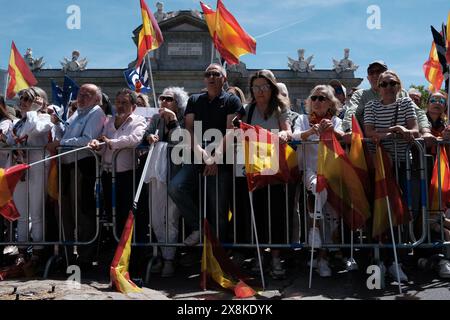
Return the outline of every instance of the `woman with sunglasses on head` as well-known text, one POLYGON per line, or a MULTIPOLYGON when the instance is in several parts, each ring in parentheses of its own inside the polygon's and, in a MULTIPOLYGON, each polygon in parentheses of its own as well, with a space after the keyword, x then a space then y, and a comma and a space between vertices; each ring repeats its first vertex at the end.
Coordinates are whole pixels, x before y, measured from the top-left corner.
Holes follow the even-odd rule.
MULTIPOLYGON (((341 138, 344 133, 341 126, 342 120, 336 116, 341 106, 340 101, 336 98, 334 90, 330 85, 318 85, 312 89, 309 96, 306 101, 306 108, 307 114, 300 115, 296 124, 296 129, 293 135, 293 139, 304 141, 316 141, 320 138, 320 134, 329 130, 333 130, 337 137, 341 138)), ((338 225, 333 209, 326 202, 326 196, 324 193, 316 194, 317 176, 317 168, 318 144, 306 144, 303 150, 301 147, 299 160, 300 164, 300 170, 303 170, 303 161, 301 155, 304 154, 306 170, 304 179, 308 193, 308 210, 312 219, 318 219, 322 218, 314 214, 314 196, 319 196, 322 209, 327 219, 321 219, 322 222, 329 222, 330 227, 326 228, 325 238, 327 242, 331 242, 338 225)), ((317 270, 321 277, 330 277, 331 273, 326 250, 319 250, 318 258, 314 260, 313 265, 317 270)), ((319 228, 315 229, 311 228, 308 237, 308 241, 311 245, 313 241, 316 248, 320 247, 321 243, 319 228)))
MULTIPOLYGON (((152 215, 152 228, 157 238, 158 242, 165 243, 167 238, 167 243, 178 243, 178 238, 179 218, 180 214, 178 209, 170 197, 167 197, 167 180, 175 176, 180 167, 167 158, 171 150, 168 145, 166 153, 162 153, 158 161, 167 161, 169 177, 152 178, 150 181, 151 189, 149 209, 152 215), (166 223, 169 225, 166 230, 166 223), (165 155, 166 159, 161 159, 165 155)), ((150 145, 159 141, 174 144, 179 141, 172 140, 172 136, 176 130, 184 127, 183 120, 184 114, 189 96, 184 88, 176 87, 169 87, 164 89, 162 93, 159 97, 159 112, 152 119, 144 135, 144 145, 150 145)), ((160 260, 152 267, 152 272, 158 273, 161 272, 161 277, 173 277, 175 269, 174 263, 176 251, 176 247, 161 247, 162 259, 162 263, 160 260)))
MULTIPOLYGON (((383 146, 390 158, 390 162, 393 163, 392 172, 395 172, 395 165, 398 169, 398 175, 397 179, 400 188, 405 194, 406 186, 406 150, 409 143, 415 138, 419 138, 419 127, 415 110, 415 105, 410 97, 400 97, 402 86, 399 76, 393 70, 388 70, 380 74, 377 84, 379 88, 380 100, 373 100, 366 104, 364 118, 364 127, 367 138, 372 138, 375 143, 379 143, 383 146), (393 138, 397 138, 394 144, 393 138)), ((391 264, 388 270, 393 279, 397 279, 396 267, 392 260, 392 250, 385 250, 385 264, 391 264)), ((398 269, 401 281, 409 281, 400 264, 398 269)), ((374 234, 375 237, 383 238, 385 234, 374 234)), ((410 212, 404 212, 405 218, 410 212)), ((371 150, 375 151, 372 145, 371 150)))
MULTIPOLYGON (((15 123, 7 138, 7 142, 10 146, 23 147, 42 147, 40 150, 21 151, 16 158, 16 162, 32 163, 42 159, 46 156, 44 146, 48 143, 49 135, 53 127, 50 114, 40 112, 47 104, 45 92, 41 89, 36 87, 32 87, 19 92, 20 102, 19 107, 22 118, 15 123)), ((46 193, 47 187, 47 163, 42 163, 28 169, 23 180, 19 181, 15 189, 13 197, 16 206, 20 215, 18 222, 18 242, 24 242, 29 241, 29 225, 30 219, 32 224, 31 231, 31 236, 32 240, 38 242, 43 240, 43 193, 46 193)), ((24 266, 24 271, 28 276, 34 273, 39 264, 43 263, 42 258, 43 250, 43 246, 34 246, 32 255, 30 259, 26 256, 27 252, 26 247, 19 248, 20 253, 16 263, 24 266)))
MULTIPOLYGON (((246 115, 242 120, 251 125, 257 125, 267 130, 278 130, 278 135, 280 143, 286 143, 290 138, 291 134, 291 124, 288 111, 290 107, 289 99, 282 95, 276 79, 273 73, 269 70, 261 70, 254 73, 250 79, 250 103, 245 107, 246 115)), ((269 215, 268 201, 269 197, 269 187, 258 189, 253 192, 253 200, 256 224, 258 231, 259 241, 263 243, 269 243, 269 230, 271 234, 272 243, 277 244, 286 243, 286 234, 290 231, 286 229, 286 214, 285 185, 270 185, 270 222, 268 217, 269 215)), ((281 279, 285 278, 286 272, 280 260, 280 250, 272 248, 271 253, 272 257, 270 275, 275 279, 281 279)), ((259 264, 257 260, 253 268, 254 273, 259 272, 259 264)), ((290 191, 294 191, 294 188, 289 188, 290 191)), ((247 230, 252 231, 249 227, 247 230)))
MULTIPOLYGON (((447 95, 443 92, 440 91, 433 93, 429 96, 427 106, 427 117, 431 124, 431 134, 435 137, 435 141, 440 138, 442 138, 447 125, 447 95)), ((431 219, 431 229, 436 232, 439 238, 441 237, 441 224, 440 217, 434 212, 430 212, 430 215, 434 215, 431 219)), ((450 241, 450 217, 447 212, 447 215, 442 218, 444 241, 450 241)), ((427 145, 427 153, 431 154, 436 157, 437 149, 435 143, 427 145)), ((445 148, 448 156, 450 155, 448 145, 441 145, 441 148, 445 148)), ((428 167, 428 172, 432 173, 434 162, 428 167)), ((450 265, 447 273, 447 277, 450 277, 450 265)), ((429 176, 431 180, 431 174, 429 176)))

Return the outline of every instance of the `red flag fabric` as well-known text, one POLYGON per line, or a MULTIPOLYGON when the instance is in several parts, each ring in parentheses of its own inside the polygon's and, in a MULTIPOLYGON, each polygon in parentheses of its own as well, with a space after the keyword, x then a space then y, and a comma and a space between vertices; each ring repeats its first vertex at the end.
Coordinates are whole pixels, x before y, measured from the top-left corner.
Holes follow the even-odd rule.
POLYGON ((447 20, 446 31, 446 56, 447 64, 450 65, 450 11, 449 11, 447 20))
POLYGON ((256 292, 244 282, 245 277, 241 273, 238 268, 229 258, 223 249, 220 243, 211 230, 209 224, 205 218, 204 223, 204 239, 202 260, 201 267, 201 288, 206 289, 208 279, 212 279, 223 288, 229 289, 234 291, 236 297, 241 298, 246 298, 254 296, 256 292), (236 280, 240 280, 237 284, 236 280))
POLYGON ((448 159, 445 147, 442 146, 440 149, 440 158, 438 163, 438 157, 436 156, 435 164, 433 169, 431 182, 429 192, 429 207, 431 211, 439 211, 439 209, 443 210, 447 207, 447 203, 450 199, 450 173, 448 159), (439 188, 441 191, 441 204, 439 204, 439 188), (440 187, 439 184, 439 175, 438 168, 440 165, 440 187))
POLYGON ((353 230, 359 229, 363 226, 370 215, 370 207, 365 194, 363 183, 360 179, 354 168, 334 134, 333 130, 329 130, 321 133, 318 151, 317 180, 316 192, 320 192, 326 189, 328 196, 327 200, 337 213, 343 217, 345 223, 353 230))
POLYGON ((24 60, 22 56, 17 49, 13 40, 11 47, 11 50, 8 68, 9 81, 6 95, 8 99, 12 99, 18 92, 24 89, 28 88, 37 84, 37 80, 36 79, 30 70, 27 64, 24 60))
POLYGON ((438 56, 435 43, 432 41, 432 46, 430 51, 429 58, 423 65, 423 69, 425 77, 430 84, 429 89, 433 92, 440 90, 443 82, 444 78, 441 65, 438 56))
POLYGON ((377 145, 376 149, 375 168, 375 186, 373 221, 372 237, 380 237, 389 228, 388 207, 388 202, 392 218, 393 227, 410 221, 407 207, 402 197, 402 193, 393 173, 391 162, 389 157, 381 145, 377 145))
POLYGON ((26 164, 19 164, 6 169, 0 168, 0 214, 4 216, 8 221, 14 221, 18 219, 20 215, 17 210, 13 200, 13 195, 16 185, 23 175, 25 170, 27 170, 30 166, 26 164))
POLYGON ((218 0, 216 11, 213 10, 208 6, 201 2, 200 2, 209 31, 214 43, 215 47, 219 52, 221 56, 227 63, 231 65, 239 63, 240 56, 249 53, 256 54, 256 40, 248 34, 245 31, 239 24, 233 15, 226 9, 221 0, 218 0))
POLYGON ((285 143, 280 143, 278 137, 267 130, 258 126, 254 126, 241 122, 242 137, 245 151, 245 172, 247 179, 249 191, 264 187, 270 184, 275 184, 295 182, 299 175, 297 158, 297 154, 294 149, 285 143))
POLYGON ((117 248, 110 268, 110 274, 111 280, 115 288, 120 292, 125 294, 133 292, 142 292, 142 289, 140 288, 130 279, 128 271, 131 252, 131 242, 133 233, 134 223, 134 215, 131 209, 130 211, 117 248))
POLYGON ((160 29, 158 24, 151 11, 146 4, 144 0, 140 0, 141 11, 142 17, 142 28, 139 34, 138 43, 138 57, 136 67, 137 68, 140 66, 142 61, 147 53, 160 47, 164 40, 160 29))

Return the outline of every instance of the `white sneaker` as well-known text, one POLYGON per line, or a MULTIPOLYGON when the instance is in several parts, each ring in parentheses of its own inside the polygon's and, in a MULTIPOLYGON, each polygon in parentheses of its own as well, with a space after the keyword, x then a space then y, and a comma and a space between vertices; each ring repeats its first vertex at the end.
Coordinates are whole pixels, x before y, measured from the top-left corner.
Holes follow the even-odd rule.
POLYGON ((165 278, 172 277, 174 276, 175 268, 173 260, 165 260, 163 266, 161 273, 161 277, 165 278))
POLYGON ((184 240, 184 244, 187 246, 194 246, 200 243, 200 234, 199 230, 195 230, 184 240))
POLYGON ((332 273, 327 260, 325 259, 319 259, 318 263, 317 264, 318 268, 318 272, 321 278, 322 277, 330 277, 332 273))
POLYGON ((358 265, 356 261, 352 258, 349 258, 345 263, 346 267, 346 270, 349 271, 353 271, 358 270, 358 265))
POLYGON ((314 244, 314 248, 320 248, 322 244, 321 238, 320 236, 320 232, 318 228, 312 228, 309 230, 308 241, 309 245, 312 247, 313 242, 314 244))
POLYGON ((444 259, 439 262, 439 276, 442 278, 450 278, 450 261, 444 259))
MULTIPOLYGON (((390 275, 396 282, 397 280, 397 274, 395 264, 394 262, 388 269, 390 275)), ((401 264, 398 264, 398 268, 400 280, 400 282, 408 282, 408 278, 401 268, 401 264)))

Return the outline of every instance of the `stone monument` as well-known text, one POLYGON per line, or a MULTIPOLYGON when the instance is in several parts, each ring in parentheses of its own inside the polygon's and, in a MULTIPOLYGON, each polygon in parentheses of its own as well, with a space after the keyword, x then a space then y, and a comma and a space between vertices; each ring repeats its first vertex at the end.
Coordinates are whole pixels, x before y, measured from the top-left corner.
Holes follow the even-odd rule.
POLYGON ((24 58, 28 65, 31 71, 37 71, 42 69, 42 68, 45 64, 43 60, 43 56, 38 59, 34 59, 32 55, 32 49, 30 48, 28 48, 24 56, 24 58))
POLYGON ((299 57, 298 61, 288 57, 288 67, 292 70, 298 72, 304 73, 305 72, 312 72, 315 66, 310 64, 314 56, 312 55, 305 60, 304 55, 305 50, 303 49, 299 49, 298 52, 299 57))
POLYGON ((62 66, 62 70, 63 70, 65 74, 67 71, 77 72, 75 71, 84 71, 86 68, 88 62, 87 58, 79 59, 80 53, 79 51, 75 50, 72 53, 72 58, 70 61, 68 58, 64 57, 63 61, 60 62, 62 66))
POLYGON ((349 53, 350 49, 345 47, 344 52, 344 58, 339 61, 333 59, 333 63, 334 65, 333 70, 335 70, 338 74, 344 71, 355 71, 357 70, 359 66, 354 64, 352 60, 349 59, 349 53))

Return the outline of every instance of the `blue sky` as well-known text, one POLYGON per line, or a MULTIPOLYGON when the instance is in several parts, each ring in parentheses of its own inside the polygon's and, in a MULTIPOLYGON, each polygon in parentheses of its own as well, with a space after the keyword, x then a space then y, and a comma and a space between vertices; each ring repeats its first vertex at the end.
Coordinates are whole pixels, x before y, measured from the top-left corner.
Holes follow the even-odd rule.
MULTIPOLYGON (((421 66, 428 57, 432 39, 430 29, 431 24, 439 27, 446 20, 450 7, 448 0, 396 0, 392 1, 362 0, 223 0, 225 5, 234 15, 247 32, 257 38, 257 55, 244 55, 241 60, 251 69, 287 69, 287 57, 297 58, 297 48, 304 48, 306 57, 314 55, 313 63, 317 69, 332 69, 332 58, 339 60, 343 57, 343 48, 350 47, 350 58, 361 67, 356 72, 357 77, 365 78, 367 64, 374 59, 384 59, 390 68, 398 72, 406 88, 411 84, 426 84, 421 66), (381 29, 368 30, 367 21, 370 15, 366 9, 371 5, 378 5, 381 15, 381 29)), ((73 49, 78 49, 83 57, 89 57, 88 68, 125 68, 136 56, 136 49, 131 39, 133 29, 141 23, 139 0, 43 0, 39 1, 21 0, 10 1, 0 0, 2 11, 0 22, 0 69, 6 69, 10 50, 10 44, 12 39, 23 54, 28 47, 32 47, 34 58, 44 56, 46 67, 59 68, 62 57, 70 57, 73 49), (69 5, 78 5, 81 10, 81 30, 69 30, 66 26, 67 15, 66 10, 69 5)), ((199 2, 190 0, 165 0, 164 5, 165 11, 196 9, 200 10, 199 2)), ((147 1, 148 6, 155 12, 155 1, 147 1)), ((208 4, 215 7, 215 0, 204 0, 208 4)), ((361 86, 367 87, 367 80, 361 86)))

